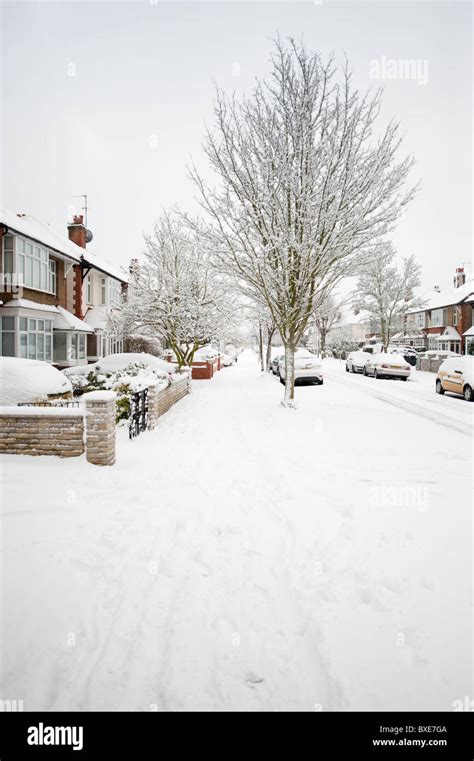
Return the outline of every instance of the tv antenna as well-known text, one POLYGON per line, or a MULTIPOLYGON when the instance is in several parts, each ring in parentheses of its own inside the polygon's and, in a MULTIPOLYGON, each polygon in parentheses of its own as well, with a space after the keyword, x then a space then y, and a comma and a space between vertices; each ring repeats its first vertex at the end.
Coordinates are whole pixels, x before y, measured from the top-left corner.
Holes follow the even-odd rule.
POLYGON ((87 198, 88 198, 87 194, 80 194, 78 195, 74 195, 71 197, 76 198, 81 198, 84 200, 84 204, 81 208, 84 212, 84 224, 87 229, 87 215, 88 207, 87 198))

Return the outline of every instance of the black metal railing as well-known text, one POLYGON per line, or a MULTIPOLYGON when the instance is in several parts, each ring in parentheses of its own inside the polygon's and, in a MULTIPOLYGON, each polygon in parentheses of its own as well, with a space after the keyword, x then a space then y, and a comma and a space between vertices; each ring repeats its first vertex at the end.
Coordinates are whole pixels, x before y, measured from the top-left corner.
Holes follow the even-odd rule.
POLYGON ((143 390, 136 392, 131 395, 130 402, 129 433, 129 438, 132 439, 138 436, 139 434, 147 429, 148 421, 148 389, 143 389, 143 390))

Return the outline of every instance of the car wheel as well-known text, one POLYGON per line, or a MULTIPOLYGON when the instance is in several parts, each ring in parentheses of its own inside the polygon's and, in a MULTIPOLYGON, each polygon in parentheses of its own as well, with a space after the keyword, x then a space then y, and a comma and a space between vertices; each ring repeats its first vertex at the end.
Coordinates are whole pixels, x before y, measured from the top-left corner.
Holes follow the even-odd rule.
POLYGON ((280 383, 284 385, 285 385, 285 383, 284 379, 280 376, 279 375, 280 383))
POLYGON ((363 369, 363 375, 367 377, 367 370, 365 366, 363 369))
POLYGON ((354 365, 352 365, 351 370, 352 373, 355 373, 356 371, 354 365))
POLYGON ((404 376, 400 378, 402 381, 407 381, 408 378, 405 376, 404 376))
POLYGON ((376 369, 374 371, 374 379, 379 379, 381 376, 380 377, 376 369))
POLYGON ((345 368, 346 372, 349 372, 349 366, 348 368, 347 363, 345 368))
POLYGON ((470 385, 466 384, 464 387, 463 394, 465 400, 471 402, 473 401, 473 391, 470 385))
POLYGON ((436 382, 435 386, 436 390, 436 393, 443 395, 445 392, 440 379, 437 379, 436 382))

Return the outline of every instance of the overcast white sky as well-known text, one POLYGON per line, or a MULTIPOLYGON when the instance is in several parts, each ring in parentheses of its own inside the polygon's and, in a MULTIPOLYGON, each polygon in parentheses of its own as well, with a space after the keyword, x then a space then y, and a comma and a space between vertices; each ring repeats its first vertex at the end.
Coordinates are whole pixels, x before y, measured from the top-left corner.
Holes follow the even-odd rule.
POLYGON ((19 2, 2 4, 2 86, 3 138, 2 205, 12 210, 31 213, 61 229, 65 226, 68 206, 82 203, 71 196, 87 192, 89 200, 88 224, 94 234, 93 250, 124 266, 142 251, 142 232, 150 230, 161 208, 176 204, 192 210, 194 191, 186 176, 190 155, 203 167, 200 146, 205 122, 212 123, 213 80, 228 91, 250 90, 255 76, 266 75, 271 38, 279 31, 282 36, 304 36, 307 46, 324 54, 333 50, 341 60, 344 50, 353 66, 355 83, 363 89, 381 84, 369 78, 370 60, 411 59, 428 62, 428 82, 424 85, 414 80, 384 80, 384 119, 394 116, 403 124, 405 152, 415 154, 417 163, 413 179, 422 178, 420 195, 407 211, 394 237, 400 255, 415 254, 423 267, 423 287, 450 284, 454 267, 471 259, 472 192, 471 95, 471 5, 467 2, 334 2, 330 0, 279 2, 167 2, 163 0, 138 0, 134 2, 19 2))

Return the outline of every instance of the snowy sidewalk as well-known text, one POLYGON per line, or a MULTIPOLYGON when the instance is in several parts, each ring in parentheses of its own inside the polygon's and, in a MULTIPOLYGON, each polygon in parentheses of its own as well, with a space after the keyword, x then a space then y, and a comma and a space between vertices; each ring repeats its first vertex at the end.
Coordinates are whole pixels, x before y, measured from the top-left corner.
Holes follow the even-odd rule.
POLYGON ((162 417, 156 430, 129 442, 121 430, 116 467, 104 470, 80 461, 3 457, 3 633, 2 698, 23 699, 25 710, 45 709, 180 710, 450 709, 452 701, 472 692, 468 669, 471 640, 470 595, 471 536, 469 451, 465 437, 351 389, 328 379, 324 386, 297 388, 298 411, 284 410, 278 403, 284 388, 271 376, 260 377, 254 355, 247 351, 235 367, 223 369, 213 380, 193 383, 193 393, 162 417))

